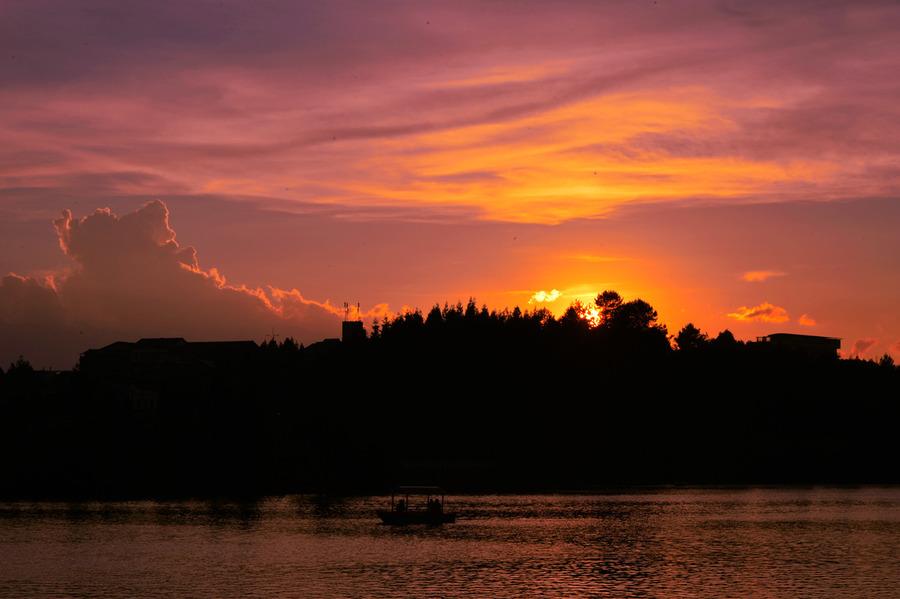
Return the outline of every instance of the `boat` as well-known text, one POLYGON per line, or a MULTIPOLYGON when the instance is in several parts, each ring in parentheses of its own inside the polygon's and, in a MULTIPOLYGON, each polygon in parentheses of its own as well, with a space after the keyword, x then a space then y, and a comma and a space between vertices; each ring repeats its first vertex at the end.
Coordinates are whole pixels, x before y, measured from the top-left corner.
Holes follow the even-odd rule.
POLYGON ((449 512, 445 510, 445 493, 437 486, 414 486, 408 485, 398 487, 392 492, 390 509, 378 510, 377 514, 385 525, 410 525, 414 524, 437 525, 455 522, 457 516, 455 512, 449 512), (410 496, 418 500, 410 503, 410 496))

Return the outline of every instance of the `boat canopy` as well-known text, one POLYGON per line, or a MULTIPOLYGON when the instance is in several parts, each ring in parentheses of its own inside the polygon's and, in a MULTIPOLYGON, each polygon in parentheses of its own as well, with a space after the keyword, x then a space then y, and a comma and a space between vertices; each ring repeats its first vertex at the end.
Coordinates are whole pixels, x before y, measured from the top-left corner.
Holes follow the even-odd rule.
POLYGON ((396 488, 395 494, 443 494, 443 490, 439 486, 416 485, 401 485, 396 488))

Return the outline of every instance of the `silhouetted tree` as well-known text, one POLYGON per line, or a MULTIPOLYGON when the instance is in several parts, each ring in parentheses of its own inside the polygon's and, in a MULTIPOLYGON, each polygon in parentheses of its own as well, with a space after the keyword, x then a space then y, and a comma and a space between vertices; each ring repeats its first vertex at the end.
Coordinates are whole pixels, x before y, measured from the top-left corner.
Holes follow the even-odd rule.
POLYGON ((586 309, 578 299, 570 305, 559 319, 559 323, 562 328, 570 334, 586 333, 591 325, 585 317, 586 309))
POLYGON ((429 312, 426 318, 425 323, 428 329, 434 331, 438 330, 444 322, 444 319, 442 311, 439 305, 435 304, 429 312))
POLYGON ((611 290, 603 290, 595 299, 595 304, 600 311, 601 325, 609 322, 623 303, 623 299, 619 293, 611 290))
POLYGON ((701 332, 696 326, 691 323, 687 323, 679 332, 675 338, 675 342, 679 350, 684 351, 697 351, 706 348, 709 342, 706 334, 701 332))
POLYGON ((657 324, 658 315, 656 310, 648 303, 640 299, 636 299, 623 303, 613 310, 611 316, 607 322, 608 326, 615 328, 635 330, 635 331, 646 330, 662 326, 657 324))
POLYGON ((477 309, 475 299, 470 297, 466 306, 465 313, 464 315, 466 320, 473 321, 475 320, 477 313, 477 309))
POLYGON ((34 370, 30 362, 20 355, 16 361, 16 362, 10 364, 8 371, 8 374, 13 375, 22 375, 34 373, 34 370))
POLYGON ((346 491, 378 492, 391 481, 444 477, 475 490, 545 490, 586 485, 685 482, 718 484, 768 482, 897 482, 896 465, 900 452, 893 429, 900 416, 900 372, 891 360, 812 360, 800 353, 771 351, 765 344, 741 343, 726 329, 710 340, 691 323, 676 334, 677 353, 651 304, 605 290, 594 301, 602 316, 594 327, 577 301, 557 318, 547 308, 490 310, 474 302, 434 305, 428 313, 408 311, 375 321, 368 341, 352 348, 331 341, 305 350, 289 337, 279 344, 269 338, 239 362, 173 360, 143 365, 126 358, 71 373, 36 373, 23 358, 7 370, 0 391, 0 494, 62 497, 105 493, 212 495, 224 493, 277 494, 334 487, 346 491), (30 375, 19 384, 10 380, 16 372, 30 375))
POLYGON ((729 330, 727 329, 722 331, 713 339, 708 342, 711 349, 720 354, 731 354, 738 350, 743 344, 735 339, 734 334, 729 330))
POLYGON ((7 384, 14 388, 21 388, 29 385, 34 378, 35 372, 29 361, 20 356, 13 364, 12 362, 3 378, 4 384, 7 384))
POLYGON ((737 345, 738 342, 731 331, 726 329, 718 333, 718 335, 713 339, 713 342, 722 346, 728 346, 737 345))

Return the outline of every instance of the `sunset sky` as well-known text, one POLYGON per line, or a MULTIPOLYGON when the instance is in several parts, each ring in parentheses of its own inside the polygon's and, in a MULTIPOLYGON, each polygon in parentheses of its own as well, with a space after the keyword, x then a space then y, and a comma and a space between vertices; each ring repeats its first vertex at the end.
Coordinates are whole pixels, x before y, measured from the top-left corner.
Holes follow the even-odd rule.
POLYGON ((900 357, 900 8, 898 2, 434 2, 59 2, 0 0, 0 275, 0 365, 22 354, 41 366, 69 367, 84 348, 145 336, 182 336, 196 340, 292 335, 307 343, 338 335, 341 303, 360 301, 366 322, 401 310, 474 297, 492 307, 548 307, 556 313, 607 288, 651 302, 673 334, 689 320, 713 335, 726 327, 743 340, 777 331, 842 337, 844 355, 900 357))

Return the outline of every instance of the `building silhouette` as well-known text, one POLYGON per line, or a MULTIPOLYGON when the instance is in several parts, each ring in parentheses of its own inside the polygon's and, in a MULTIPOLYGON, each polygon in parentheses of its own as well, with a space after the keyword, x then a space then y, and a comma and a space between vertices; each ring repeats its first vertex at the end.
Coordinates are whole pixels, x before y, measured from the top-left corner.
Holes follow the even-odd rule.
POLYGON ((79 362, 79 370, 92 385, 98 398, 112 401, 130 410, 134 414, 153 419, 159 411, 161 400, 167 398, 180 402, 192 402, 193 398, 205 396, 213 388, 220 373, 238 371, 253 363, 260 347, 253 341, 219 341, 189 342, 182 338, 145 338, 135 342, 119 341, 98 349, 90 349, 83 353, 79 362))
POLYGON ((357 320, 351 321, 342 321, 342 335, 341 339, 344 344, 351 345, 355 345, 365 341, 366 339, 366 333, 362 322, 357 320))
POLYGON ((160 368, 172 368, 183 367, 200 369, 217 367, 238 366, 252 356, 259 347, 254 341, 217 341, 189 342, 182 338, 143 338, 136 342, 119 341, 98 349, 90 349, 83 353, 79 365, 82 372, 102 371, 105 375, 126 374, 148 374, 160 368))
POLYGON ((757 338, 757 342, 776 349, 792 351, 816 358, 837 358, 842 339, 830 337, 783 333, 775 333, 757 338))
POLYGON ((341 341, 347 346, 356 346, 364 342, 367 338, 363 324, 359 317, 360 311, 358 302, 354 313, 351 304, 344 302, 344 318, 342 322, 342 332, 341 341))

